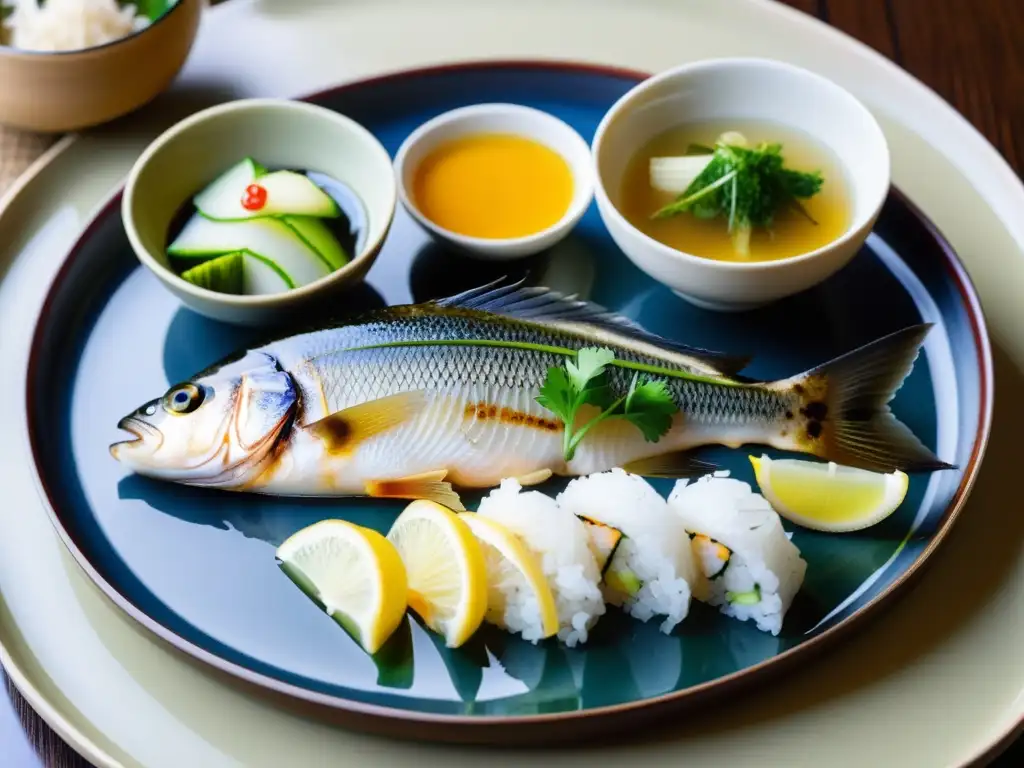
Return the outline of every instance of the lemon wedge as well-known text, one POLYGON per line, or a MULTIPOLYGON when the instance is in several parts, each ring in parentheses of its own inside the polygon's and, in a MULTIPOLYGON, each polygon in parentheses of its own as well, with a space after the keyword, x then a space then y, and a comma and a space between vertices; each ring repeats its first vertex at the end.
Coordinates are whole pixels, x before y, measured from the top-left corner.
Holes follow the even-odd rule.
POLYGON ((766 456, 750 456, 757 482, 764 497, 781 516, 798 525, 815 530, 831 532, 846 532, 860 530, 876 524, 891 515, 900 505, 908 492, 909 477, 901 471, 886 474, 838 465, 791 459, 773 460, 766 456))
POLYGON ((395 522, 388 534, 388 539, 398 551, 408 575, 408 604, 424 621, 429 628, 443 636, 448 648, 458 648, 469 639, 482 623, 487 607, 487 587, 486 568, 482 551, 468 525, 454 512, 435 502, 417 499, 409 504, 395 522))
POLYGON ((487 572, 488 593, 486 619, 490 623, 514 633, 521 633, 526 640, 535 641, 555 635, 559 627, 557 608, 553 594, 536 557, 513 532, 494 520, 471 513, 462 513, 458 516, 466 522, 482 548, 487 572), (535 607, 536 613, 532 616, 525 615, 523 607, 535 607), (514 616, 510 625, 510 607, 514 616), (514 600, 514 606, 509 605, 510 599, 514 600))
POLYGON ((306 593, 323 605, 324 609, 370 654, 375 653, 398 627, 404 617, 407 604, 407 578, 405 568, 394 546, 383 536, 375 531, 340 520, 326 520, 301 529, 279 545, 276 553, 284 571, 306 593))

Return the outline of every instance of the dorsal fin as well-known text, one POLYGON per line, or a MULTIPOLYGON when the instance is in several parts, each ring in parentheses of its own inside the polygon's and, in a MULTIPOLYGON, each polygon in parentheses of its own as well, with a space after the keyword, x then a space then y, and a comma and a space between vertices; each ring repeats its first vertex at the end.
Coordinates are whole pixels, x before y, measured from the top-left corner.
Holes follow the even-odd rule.
POLYGON ((468 309, 487 312, 513 318, 565 326, 589 326, 660 347, 665 350, 692 357, 722 374, 730 376, 742 370, 749 362, 750 358, 695 347, 663 337, 647 330, 632 320, 592 302, 586 301, 540 286, 524 286, 525 278, 506 285, 503 277, 493 282, 446 298, 428 302, 440 307, 468 309))

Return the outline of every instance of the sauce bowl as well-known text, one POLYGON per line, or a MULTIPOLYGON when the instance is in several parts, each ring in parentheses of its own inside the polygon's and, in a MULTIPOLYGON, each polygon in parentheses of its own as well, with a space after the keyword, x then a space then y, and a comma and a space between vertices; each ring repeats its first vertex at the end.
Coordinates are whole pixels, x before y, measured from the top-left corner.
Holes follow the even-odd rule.
POLYGON ((785 63, 765 59, 735 58, 702 61, 677 67, 645 80, 618 100, 600 122, 591 146, 599 214, 615 242, 633 263, 687 301, 704 308, 729 311, 751 309, 811 288, 844 267, 859 251, 877 219, 890 187, 890 155, 883 132, 869 110, 847 91, 822 76, 785 63), (754 121, 785 125, 804 132, 833 153, 844 172, 851 207, 850 222, 842 235, 814 251, 771 261, 723 261, 696 256, 665 245, 634 227, 618 209, 624 173, 634 153, 658 133, 687 122, 729 120, 754 121))
POLYGON ((472 105, 445 112, 419 126, 403 143, 396 154, 394 166, 397 178, 399 198, 407 211, 425 230, 469 255, 482 259, 500 261, 526 257, 548 249, 567 236, 585 212, 593 198, 594 185, 589 146, 581 136, 565 122, 543 111, 519 105, 494 103, 472 105), (441 144, 467 136, 481 134, 509 134, 534 140, 559 154, 569 167, 573 182, 572 198, 562 217, 550 227, 526 236, 503 238, 484 238, 463 235, 441 227, 424 215, 415 202, 412 192, 416 170, 426 157, 441 144))

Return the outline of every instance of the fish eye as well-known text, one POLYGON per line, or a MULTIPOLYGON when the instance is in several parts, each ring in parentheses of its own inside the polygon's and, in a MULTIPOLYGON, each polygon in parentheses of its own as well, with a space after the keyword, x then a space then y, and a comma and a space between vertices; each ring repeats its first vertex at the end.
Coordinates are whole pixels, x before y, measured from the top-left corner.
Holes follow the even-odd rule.
POLYGON ((164 397, 162 403, 165 410, 172 414, 187 414, 197 409, 202 403, 205 397, 205 390, 192 383, 184 383, 171 388, 164 397))

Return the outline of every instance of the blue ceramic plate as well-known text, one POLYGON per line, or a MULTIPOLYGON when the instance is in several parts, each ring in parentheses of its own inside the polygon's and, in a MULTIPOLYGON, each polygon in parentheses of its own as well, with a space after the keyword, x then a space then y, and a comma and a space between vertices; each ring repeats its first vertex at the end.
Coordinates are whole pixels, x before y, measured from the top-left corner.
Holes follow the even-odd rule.
MULTIPOLYGON (((174 647, 241 682, 320 714, 397 734, 439 739, 517 742, 562 739, 611 732, 788 668, 896 595, 948 531, 977 470, 987 437, 992 378, 985 327, 975 293, 953 251, 907 201, 894 192, 863 252, 843 271, 810 292, 747 314, 718 314, 690 306, 640 272, 616 249, 592 207, 573 236, 553 251, 520 264, 486 265, 448 253, 401 213, 365 285, 344 300, 346 310, 426 300, 485 283, 503 273, 581 293, 640 322, 654 332, 709 348, 757 354, 749 376, 772 379, 798 372, 909 324, 935 323, 924 352, 891 406, 937 454, 961 469, 913 477, 904 505, 885 522, 860 533, 831 535, 796 529, 793 538, 808 563, 806 580, 777 638, 697 604, 671 635, 612 611, 600 621, 585 648, 568 649, 551 640, 534 646, 485 627, 466 647, 451 652, 413 620, 398 631, 377 658, 370 658, 278 569, 273 550, 286 536, 318 520, 336 516, 386 532, 404 503, 360 500, 284 500, 186 488, 135 477, 109 456, 108 445, 122 438, 116 421, 140 402, 260 336, 255 332, 218 324, 182 308, 135 259, 124 234, 115 199, 87 229, 56 279, 35 333, 28 387, 30 430, 37 468, 58 529, 83 568, 119 606, 174 647)), ((518 102, 549 111, 573 125, 589 141, 604 111, 640 78, 638 74, 560 65, 486 64, 408 73, 339 88, 311 99, 364 123, 392 153, 416 126, 447 109, 482 101, 518 102)), ((707 457, 753 483, 746 451, 714 450, 707 457)))

